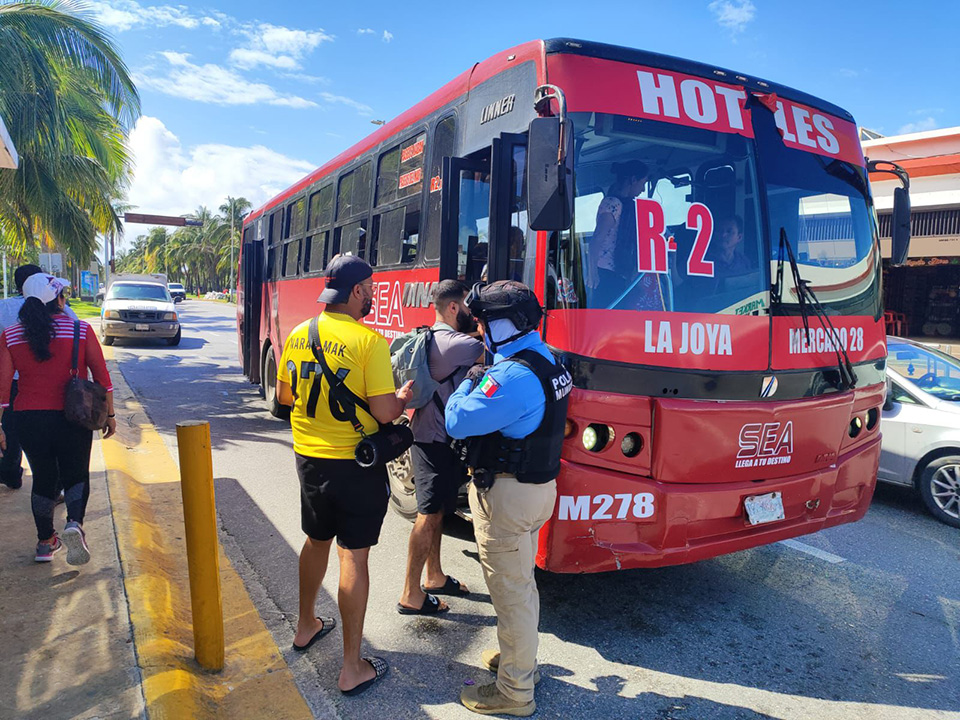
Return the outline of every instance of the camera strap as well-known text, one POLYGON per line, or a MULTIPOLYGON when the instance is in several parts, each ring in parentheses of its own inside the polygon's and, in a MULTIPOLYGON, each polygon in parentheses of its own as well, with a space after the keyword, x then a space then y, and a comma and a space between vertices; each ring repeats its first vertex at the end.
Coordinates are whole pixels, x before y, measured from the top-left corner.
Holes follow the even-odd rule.
MULTIPOLYGON (((350 390, 345 384, 345 378, 333 373, 326 361, 320 345, 318 322, 318 317, 314 316, 309 324, 308 337, 311 350, 328 383, 332 399, 337 403, 346 419, 363 438, 367 437, 362 424, 358 418, 356 410, 358 406, 372 417, 368 403, 350 390)), ((319 400, 320 383, 314 383, 309 396, 307 409, 309 414, 311 410, 315 413, 316 407, 319 400)))

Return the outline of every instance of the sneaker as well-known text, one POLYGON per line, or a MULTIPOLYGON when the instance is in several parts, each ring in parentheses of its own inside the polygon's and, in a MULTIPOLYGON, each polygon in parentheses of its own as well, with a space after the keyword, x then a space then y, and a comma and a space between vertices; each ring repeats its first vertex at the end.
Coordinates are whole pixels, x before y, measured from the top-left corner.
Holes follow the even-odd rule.
POLYGON ((36 551, 35 562, 51 562, 54 554, 62 548, 62 544, 60 538, 55 534, 50 542, 38 542, 36 551))
POLYGON ((525 717, 532 715, 536 710, 536 704, 533 699, 527 703, 519 703, 504 696, 494 682, 487 685, 475 686, 465 686, 461 692, 461 703, 471 711, 481 714, 498 714, 525 717))
POLYGON ((62 539, 67 548, 67 556, 66 560, 69 565, 83 565, 90 561, 90 553, 85 540, 85 534, 80 524, 74 521, 68 521, 62 534, 62 539))
MULTIPOLYGON (((495 673, 498 672, 500 660, 500 652, 495 650, 486 650, 482 652, 481 659, 483 665, 489 670, 495 673)), ((537 667, 534 672, 534 685, 538 684, 540 682, 541 678, 539 667, 537 667)))

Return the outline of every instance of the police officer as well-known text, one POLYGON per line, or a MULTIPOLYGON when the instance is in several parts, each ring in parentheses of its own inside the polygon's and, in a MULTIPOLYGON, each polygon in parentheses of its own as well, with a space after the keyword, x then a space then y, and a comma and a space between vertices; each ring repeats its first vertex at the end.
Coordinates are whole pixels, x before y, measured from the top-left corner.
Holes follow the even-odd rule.
POLYGON ((471 312, 480 322, 487 348, 494 353, 494 365, 484 372, 473 372, 451 396, 446 407, 446 430, 451 437, 463 439, 464 456, 472 476, 469 498, 483 572, 498 619, 499 651, 484 651, 483 664, 497 672, 497 681, 488 685, 463 687, 460 701, 476 713, 528 716, 535 712, 534 690, 538 641, 539 598, 534 576, 537 534, 554 509, 568 398, 572 383, 569 373, 557 362, 536 331, 543 313, 535 294, 519 281, 497 281, 488 286, 476 285, 466 301, 471 312))

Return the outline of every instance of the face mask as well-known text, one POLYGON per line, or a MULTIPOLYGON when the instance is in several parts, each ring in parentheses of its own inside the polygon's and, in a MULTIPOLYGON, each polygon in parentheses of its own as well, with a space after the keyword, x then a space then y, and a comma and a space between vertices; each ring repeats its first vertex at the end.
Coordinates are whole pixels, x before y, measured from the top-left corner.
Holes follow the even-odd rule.
POLYGON ((458 310, 456 326, 459 331, 463 333, 473 333, 477 328, 477 320, 469 313, 462 308, 458 310))

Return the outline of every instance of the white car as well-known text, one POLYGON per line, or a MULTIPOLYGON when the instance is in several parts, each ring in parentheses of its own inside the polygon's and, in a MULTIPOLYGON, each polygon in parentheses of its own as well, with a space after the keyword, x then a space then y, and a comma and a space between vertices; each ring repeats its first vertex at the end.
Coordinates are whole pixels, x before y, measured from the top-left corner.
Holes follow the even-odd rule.
POLYGON ((108 288, 101 311, 101 340, 106 345, 112 345, 116 338, 162 339, 172 346, 178 345, 181 338, 181 329, 178 312, 165 282, 146 276, 140 278, 127 276, 116 279, 108 288))
POLYGON ((888 337, 888 355, 887 360, 888 392, 881 419, 882 447, 878 480, 917 488, 929 512, 941 522, 960 528, 960 360, 924 345, 896 337, 888 337))

